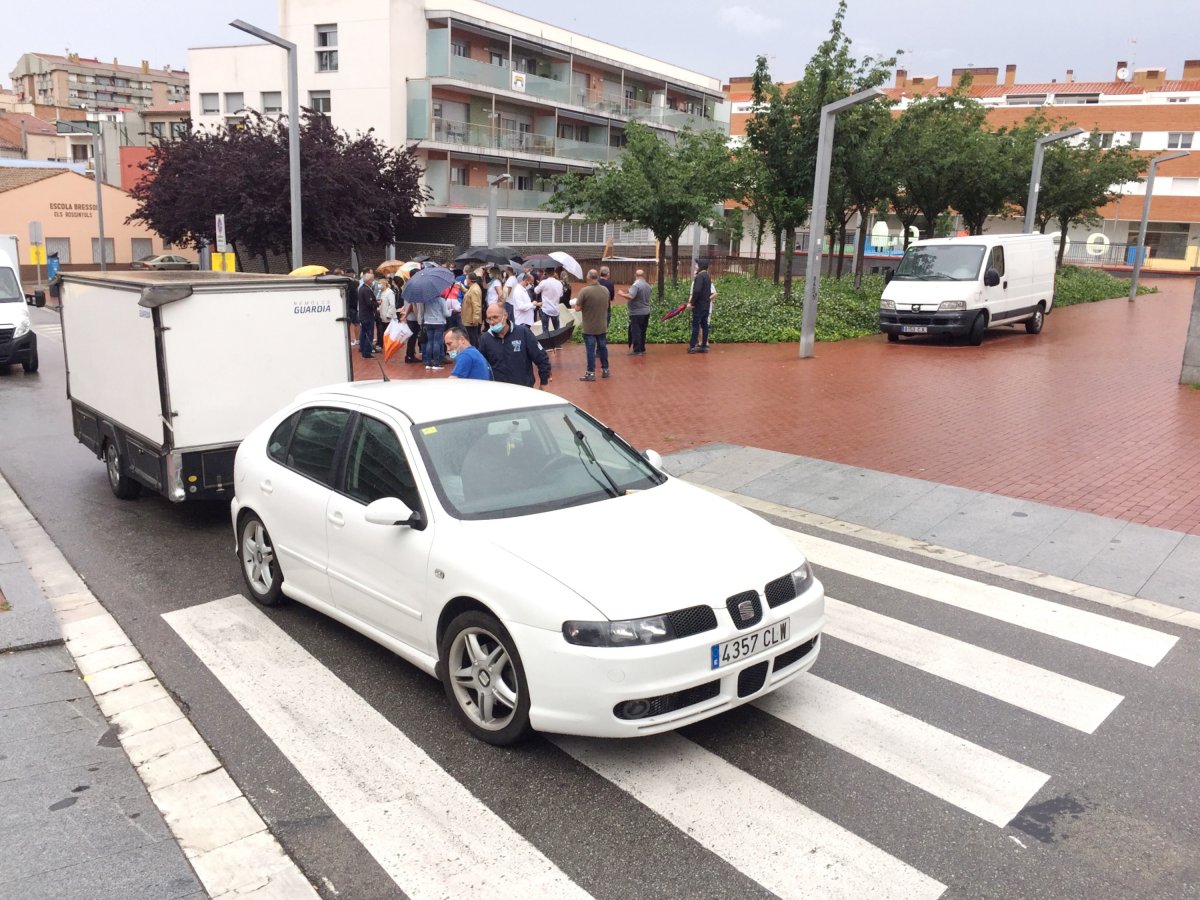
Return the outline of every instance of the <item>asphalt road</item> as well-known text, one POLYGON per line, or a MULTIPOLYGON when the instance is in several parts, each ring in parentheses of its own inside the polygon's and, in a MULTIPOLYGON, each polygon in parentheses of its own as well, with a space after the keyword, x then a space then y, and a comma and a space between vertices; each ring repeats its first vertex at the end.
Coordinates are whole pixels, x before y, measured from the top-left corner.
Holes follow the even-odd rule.
MULTIPOLYGON (((456 726, 439 684, 358 634, 293 602, 265 611, 268 618, 588 893, 600 898, 811 895, 802 884, 764 886, 763 861, 747 864, 760 843, 763 854, 778 853, 762 827, 746 829, 765 784, 771 797, 798 803, 946 887, 945 897, 1200 897, 1200 744, 1197 740, 1200 656, 1196 633, 974 573, 972 578, 1180 637, 1159 664, 1149 666, 927 599, 858 574, 817 566, 829 597, 1114 692, 1123 699, 1092 733, 1074 729, 835 637, 826 637, 814 676, 1049 777, 1011 822, 999 826, 868 761, 853 746, 814 736, 759 708, 746 707, 681 731, 689 750, 737 771, 733 789, 695 795, 695 826, 689 830, 669 811, 584 764, 558 742, 540 738, 515 751, 487 748, 456 726), (737 852, 720 852, 707 831, 734 836, 737 852)), ((111 495, 102 464, 73 437, 55 314, 35 310, 42 371, 0 375, 0 470, 97 596, 116 618, 306 875, 329 898, 404 896, 395 881, 289 759, 162 616, 242 592, 225 505, 174 505, 152 495, 127 503, 111 495)), ((862 545, 872 552, 905 559, 895 551, 862 545)), ((812 852, 797 834, 794 853, 812 852)), ((912 559, 927 570, 940 567, 926 559, 912 559)), ((590 742, 604 754, 613 742, 590 742)))

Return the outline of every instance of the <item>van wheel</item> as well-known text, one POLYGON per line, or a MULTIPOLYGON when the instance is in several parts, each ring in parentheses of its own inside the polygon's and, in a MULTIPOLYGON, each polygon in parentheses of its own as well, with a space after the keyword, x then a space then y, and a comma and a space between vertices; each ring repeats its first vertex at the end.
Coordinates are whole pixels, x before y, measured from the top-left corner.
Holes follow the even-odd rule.
POLYGON ((968 334, 968 343, 972 346, 981 346, 983 339, 986 329, 986 313, 980 312, 973 321, 968 334))
POLYGON ((39 363, 37 349, 35 344, 32 349, 29 360, 21 363, 25 373, 31 374, 38 372, 39 363))
POLYGON ((890 332, 887 335, 888 342, 893 343, 898 343, 900 339, 899 334, 890 332))
POLYGON ((104 448, 104 455, 109 482, 114 495, 121 499, 128 500, 137 498, 140 493, 140 485, 130 477, 126 471, 125 462, 119 453, 115 440, 106 440, 104 448))
POLYGON ((1039 334, 1043 328, 1045 315, 1043 307, 1039 304, 1038 308, 1031 317, 1025 323, 1025 329, 1030 334, 1039 334))

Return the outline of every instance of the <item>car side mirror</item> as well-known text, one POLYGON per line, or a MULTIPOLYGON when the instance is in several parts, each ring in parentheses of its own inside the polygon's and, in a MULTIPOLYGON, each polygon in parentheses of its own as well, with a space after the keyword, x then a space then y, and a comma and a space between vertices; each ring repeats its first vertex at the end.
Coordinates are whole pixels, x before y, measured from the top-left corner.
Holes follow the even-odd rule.
POLYGON ((987 287, 994 287, 1000 285, 1000 275, 997 269, 993 268, 989 268, 985 271, 984 278, 984 285, 987 287))
POLYGON ((375 501, 368 505, 365 511, 365 518, 368 523, 387 526, 406 526, 418 530, 424 530, 426 523, 421 513, 413 510, 399 498, 393 497, 386 497, 375 501))
POLYGON ((39 289, 34 291, 33 296, 33 305, 37 308, 43 308, 46 304, 46 295, 44 290, 39 289))
POLYGON ((894 277, 895 275, 895 269, 889 269, 884 273, 885 284, 890 282, 894 277))
POLYGON ((647 449, 643 451, 643 456, 648 463, 655 468, 661 471, 663 470, 663 460, 660 454, 656 451, 652 449, 647 449))

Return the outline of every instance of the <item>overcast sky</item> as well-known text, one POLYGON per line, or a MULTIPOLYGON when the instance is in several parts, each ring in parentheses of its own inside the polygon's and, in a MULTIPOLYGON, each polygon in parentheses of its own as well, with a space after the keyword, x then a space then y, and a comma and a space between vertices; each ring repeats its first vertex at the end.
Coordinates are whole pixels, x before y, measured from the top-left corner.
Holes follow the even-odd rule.
MULTIPOLYGON (((1166 66, 1168 78, 1180 78, 1184 59, 1200 58, 1200 32, 1195 15, 1196 0, 1091 0, 1085 4, 1049 0, 850 0, 847 27, 856 56, 902 54, 900 65, 913 74, 940 75, 944 83, 953 67, 970 65, 1000 68, 1015 62, 1019 81, 1062 80, 1071 68, 1077 80, 1110 80, 1120 59, 1135 67, 1166 66)), ((504 0, 496 5, 722 79, 751 74, 758 54, 767 54, 774 78, 794 80, 827 32, 837 0, 735 0, 504 0)), ((185 67, 188 48, 249 42, 247 36, 227 26, 236 17, 272 31, 278 27, 276 0, 167 0, 61 0, 45 7, 46 15, 16 12, 17 0, 5 0, 6 14, 0 33, 0 80, 11 87, 8 74, 23 52, 63 53, 68 49, 81 55, 137 65, 144 58, 155 66, 185 67)), ((332 18, 336 18, 337 0, 328 0, 332 18)))

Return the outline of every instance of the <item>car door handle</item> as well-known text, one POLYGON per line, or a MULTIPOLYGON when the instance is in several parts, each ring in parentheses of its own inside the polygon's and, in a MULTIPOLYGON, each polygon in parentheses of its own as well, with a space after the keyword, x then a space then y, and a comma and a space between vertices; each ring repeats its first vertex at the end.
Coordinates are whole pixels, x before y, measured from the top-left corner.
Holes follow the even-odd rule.
POLYGON ((341 511, 335 511, 328 513, 327 518, 330 523, 338 527, 343 527, 345 524, 345 518, 341 511))
POLYGON ((1004 290, 1007 290, 1007 280, 1004 280, 1002 286, 1004 290))
POLYGON ((260 482, 260 489, 264 494, 269 494, 273 493, 273 486, 270 480, 264 480, 260 482))

